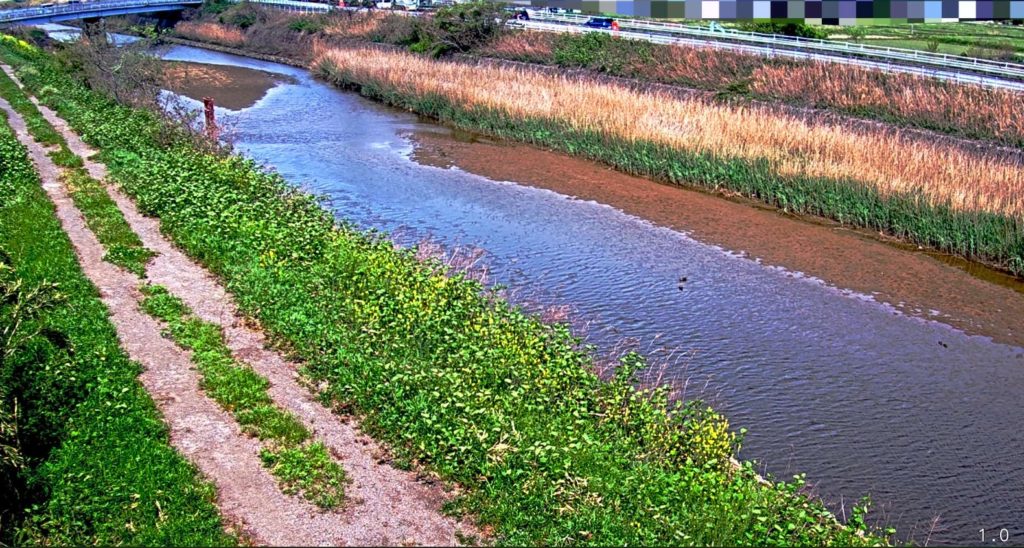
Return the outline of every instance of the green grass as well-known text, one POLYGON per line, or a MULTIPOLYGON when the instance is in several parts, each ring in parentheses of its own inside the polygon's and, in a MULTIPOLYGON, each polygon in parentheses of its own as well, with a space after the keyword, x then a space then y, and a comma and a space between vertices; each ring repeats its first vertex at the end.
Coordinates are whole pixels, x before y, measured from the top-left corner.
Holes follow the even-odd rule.
POLYGON ((7 361, 0 363, 0 398, 17 399, 19 444, 28 465, 9 480, 17 487, 0 496, 1 518, 0 543, 62 545, 234 545, 235 539, 225 534, 214 504, 214 488, 197 476, 197 471, 169 446, 168 433, 150 397, 136 380, 141 368, 125 356, 95 287, 86 278, 24 151, 0 114, 0 242, 18 278, 28 286, 54 283, 62 296, 61 304, 46 311, 37 321, 48 336, 31 340, 7 361))
POLYGON ((48 154, 58 166, 64 167, 63 180, 77 208, 82 212, 88 226, 107 251, 104 259, 111 263, 122 267, 143 278, 147 263, 156 253, 144 247, 138 235, 131 229, 123 215, 102 184, 91 177, 82 167, 82 159, 69 150, 64 139, 42 115, 26 95, 6 74, 0 71, 0 94, 22 115, 34 139, 43 144, 60 144, 60 150, 51 150, 48 154))
MULTIPOLYGON (((900 41, 905 45, 897 46, 912 49, 927 50, 929 42, 934 42, 944 46, 959 47, 955 54, 967 54, 971 48, 989 49, 993 50, 1010 49, 1019 52, 1024 51, 1024 27, 1007 25, 976 23, 905 23, 895 24, 890 21, 875 21, 862 25, 867 36, 882 36, 886 39, 900 41)), ((850 27, 822 27, 831 35, 849 35, 850 27)), ((866 39, 865 43, 873 43, 874 39, 866 39)), ((839 38, 845 42, 849 39, 839 38)))
POLYGON ((51 158, 59 165, 63 167, 79 167, 83 165, 82 160, 70 151, 65 140, 46 120, 29 98, 24 94, 13 80, 4 72, 0 70, 0 95, 10 103, 13 109, 21 115, 29 132, 36 141, 45 146, 58 146, 60 150, 50 153, 51 158))
MULTIPOLYGON (((757 482, 751 462, 736 469, 727 464, 739 441, 724 418, 699 401, 670 403, 668 387, 636 388, 636 374, 646 363, 636 354, 624 358, 610 383, 595 375, 593 359, 564 325, 547 325, 487 293, 474 281, 444 274, 441 264, 416 262, 414 250, 396 250, 390 242, 340 225, 314 198, 296 191, 281 178, 241 158, 198 151, 185 141, 172 145, 159 141, 159 121, 150 114, 120 106, 85 89, 39 54, 9 55, 9 60, 36 67, 25 79, 31 89, 59 89, 42 97, 103 153, 113 175, 146 213, 160 218, 163 232, 222 278, 244 312, 258 319, 273 337, 306 362, 305 377, 321 388, 323 397, 362 416, 362 428, 390 445, 398 462, 418 463, 463 487, 463 495, 451 506, 493 526, 499 544, 605 544, 846 545, 884 542, 867 531, 861 511, 844 527, 818 501, 802 494, 802 479, 765 486, 757 482)), ((284 454, 272 462, 287 468, 305 459, 284 454)))
POLYGON ((281 483, 283 491, 289 494, 300 493, 320 507, 331 508, 339 506, 344 500, 345 473, 339 464, 333 461, 322 443, 314 442, 310 433, 293 415, 276 407, 268 394, 269 382, 245 364, 234 359, 224 342, 221 327, 194 317, 184 303, 161 286, 147 284, 141 288, 145 296, 141 306, 147 313, 166 322, 171 336, 179 345, 193 352, 193 360, 201 376, 201 386, 214 401, 233 414, 245 432, 265 442, 260 457, 281 483))

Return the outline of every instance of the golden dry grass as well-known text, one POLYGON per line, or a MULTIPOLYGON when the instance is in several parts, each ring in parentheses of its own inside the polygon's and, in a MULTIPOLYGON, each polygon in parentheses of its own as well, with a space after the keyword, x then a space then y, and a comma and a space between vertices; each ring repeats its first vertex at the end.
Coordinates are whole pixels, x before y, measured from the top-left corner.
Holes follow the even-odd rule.
POLYGON ((781 175, 853 179, 873 188, 882 194, 919 192, 934 204, 945 204, 962 211, 982 211, 1024 217, 1024 167, 1021 162, 902 136, 898 131, 880 129, 864 133, 749 107, 733 107, 671 97, 664 93, 636 91, 582 77, 544 74, 526 69, 480 66, 431 59, 400 52, 387 52, 358 47, 335 48, 317 47, 313 68, 333 66, 358 83, 372 82, 417 96, 435 93, 465 107, 491 109, 518 118, 537 118, 560 122, 578 130, 599 132, 630 141, 648 141, 687 151, 712 153, 722 157, 749 160, 767 159, 781 175))
POLYGON ((184 21, 178 23, 175 27, 175 31, 181 36, 194 39, 200 41, 217 43, 223 45, 236 47, 245 44, 245 36, 244 32, 236 28, 209 22, 192 22, 184 21))
POLYGON ((808 63, 789 67, 762 66, 753 73, 750 86, 753 92, 780 98, 851 110, 864 109, 908 118, 930 126, 960 128, 974 132, 984 132, 1010 142, 1024 140, 1024 94, 969 85, 950 85, 928 78, 904 74, 888 74, 859 68, 818 63, 808 63))

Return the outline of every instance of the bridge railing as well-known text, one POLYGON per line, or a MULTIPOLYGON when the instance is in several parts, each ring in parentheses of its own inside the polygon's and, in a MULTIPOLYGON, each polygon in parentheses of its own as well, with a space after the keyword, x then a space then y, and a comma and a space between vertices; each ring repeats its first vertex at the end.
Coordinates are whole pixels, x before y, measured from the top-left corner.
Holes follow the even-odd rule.
MULTIPOLYGON (((871 58, 920 65, 928 65, 949 69, 958 69, 1001 77, 1024 80, 1024 64, 966 57, 884 46, 878 46, 735 30, 721 31, 693 25, 628 18, 615 19, 621 28, 667 34, 697 36, 720 41, 730 41, 752 43, 781 48, 785 47, 810 51, 815 51, 837 56, 871 58)), ((556 14, 538 10, 534 15, 534 19, 582 26, 590 16, 571 14, 556 14)))
POLYGON ((41 7, 19 8, 0 11, 0 23, 15 22, 22 20, 61 15, 96 13, 114 9, 136 8, 167 5, 200 4, 202 0, 102 0, 71 3, 65 3, 47 7, 41 7))

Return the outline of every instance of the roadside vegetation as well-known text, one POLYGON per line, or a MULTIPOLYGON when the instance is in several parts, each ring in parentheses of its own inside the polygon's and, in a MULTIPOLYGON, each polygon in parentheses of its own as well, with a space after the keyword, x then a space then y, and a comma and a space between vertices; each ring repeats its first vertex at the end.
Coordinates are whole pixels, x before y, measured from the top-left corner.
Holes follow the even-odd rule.
POLYGON ((182 347, 191 351, 193 361, 202 377, 201 388, 223 408, 232 413, 244 431, 264 442, 260 457, 278 479, 284 492, 288 494, 299 493, 322 508, 336 508, 344 501, 345 474, 340 465, 333 460, 322 442, 315 441, 306 427, 293 415, 275 405, 268 393, 269 382, 246 364, 235 359, 224 342, 223 333, 219 326, 196 318, 182 301, 159 285, 143 285, 142 292, 146 296, 141 305, 144 311, 166 323, 171 338, 182 347))
POLYGON ((169 444, 168 434, 152 401, 136 379, 141 369, 120 350, 117 337, 95 287, 86 279, 26 153, 0 113, 0 302, 0 492, 0 543, 7 545, 41 544, 46 545, 231 545, 236 540, 225 533, 213 500, 215 492, 169 444))
POLYGON ((822 27, 822 31, 831 39, 857 42, 869 45, 885 46, 1020 63, 1024 61, 1024 26, 1019 19, 1011 24, 1004 22, 913 23, 878 20, 866 25, 855 27, 822 27))
MULTIPOLYGON (((593 358, 564 325, 547 325, 498 299, 479 284, 434 262, 418 262, 415 249, 396 249, 390 241, 340 224, 313 198, 294 189, 280 177, 234 155, 198 148, 188 137, 166 142, 167 129, 159 115, 123 106, 92 90, 48 56, 5 47, 1 57, 18 66, 26 85, 100 150, 114 178, 180 247, 221 277, 241 308, 306 365, 304 375, 333 406, 361 416, 361 427, 390 445, 397 462, 416 463, 463 487, 451 510, 469 512, 493 528, 496 541, 511 544, 735 544, 860 545, 885 543, 865 522, 863 505, 844 526, 803 490, 803 480, 765 484, 756 477, 751 463, 731 464, 739 441, 726 419, 699 401, 673 401, 668 386, 640 387, 635 374, 646 365, 635 353, 622 358, 608 382, 599 378, 593 358)), ((170 319, 183 310, 161 314, 170 319)))

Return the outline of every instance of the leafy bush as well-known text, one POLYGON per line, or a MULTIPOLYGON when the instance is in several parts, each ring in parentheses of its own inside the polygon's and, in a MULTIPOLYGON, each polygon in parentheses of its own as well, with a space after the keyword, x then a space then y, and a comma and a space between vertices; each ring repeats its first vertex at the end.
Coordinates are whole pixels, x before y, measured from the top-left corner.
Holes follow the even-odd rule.
POLYGON ((583 34, 560 34, 555 40, 553 50, 553 59, 555 63, 562 66, 587 68, 601 72, 624 76, 634 76, 649 71, 652 66, 659 62, 655 56, 655 45, 646 41, 623 40, 605 33, 585 33, 583 34))
POLYGON ((768 22, 748 22, 737 25, 739 29, 751 32, 755 32, 807 38, 824 39, 828 39, 828 33, 824 30, 807 24, 803 22, 787 22, 772 21, 768 22))
POLYGON ((298 32, 313 34, 323 31, 326 25, 326 21, 324 17, 320 16, 303 16, 292 19, 288 24, 288 28, 293 31, 298 32))
POLYGON ((437 10, 432 18, 421 22, 419 50, 431 53, 435 56, 450 52, 465 52, 484 45, 496 37, 502 30, 508 15, 499 3, 483 0, 450 5, 437 10))

